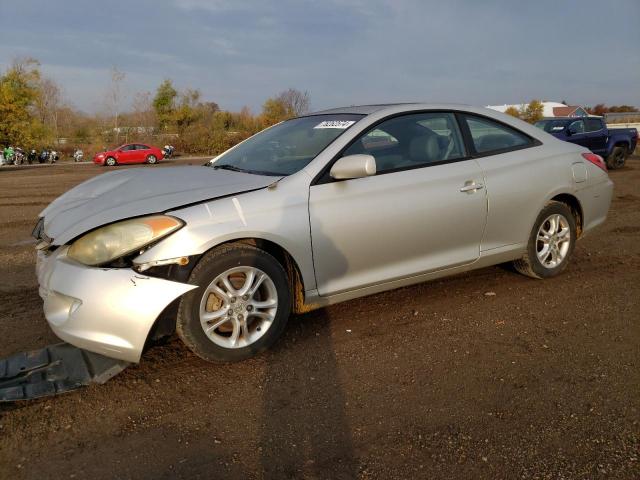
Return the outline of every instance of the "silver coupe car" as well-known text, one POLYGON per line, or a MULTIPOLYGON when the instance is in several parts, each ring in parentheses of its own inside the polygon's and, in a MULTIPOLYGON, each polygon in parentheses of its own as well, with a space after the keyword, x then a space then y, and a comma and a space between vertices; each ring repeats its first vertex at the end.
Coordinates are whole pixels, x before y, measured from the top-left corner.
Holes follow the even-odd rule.
POLYGON ((354 298, 504 262, 513 262, 517 271, 534 278, 554 277, 566 268, 576 241, 607 218, 613 187, 601 158, 582 147, 561 141, 527 123, 492 110, 451 104, 397 104, 347 107, 314 113, 282 122, 259 133, 202 166, 118 170, 92 178, 56 199, 42 212, 34 232, 38 253, 37 273, 47 321, 60 338, 76 346, 117 359, 138 363, 145 346, 155 339, 175 332, 195 354, 209 361, 240 361, 268 348, 282 334, 289 316, 354 298))

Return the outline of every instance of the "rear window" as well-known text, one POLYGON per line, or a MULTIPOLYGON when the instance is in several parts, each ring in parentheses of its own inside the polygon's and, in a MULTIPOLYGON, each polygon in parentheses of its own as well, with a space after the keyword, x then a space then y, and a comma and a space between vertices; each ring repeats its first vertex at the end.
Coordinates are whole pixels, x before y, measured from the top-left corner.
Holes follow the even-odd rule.
POLYGON ((588 132, 592 132, 600 130, 603 128, 602 121, 601 119, 597 118, 587 118, 583 121, 585 121, 585 131, 588 132))
POLYGON ((473 140, 474 147, 477 153, 486 153, 506 150, 519 148, 532 144, 531 140, 524 134, 510 127, 483 117, 477 117, 465 115, 465 119, 473 140))

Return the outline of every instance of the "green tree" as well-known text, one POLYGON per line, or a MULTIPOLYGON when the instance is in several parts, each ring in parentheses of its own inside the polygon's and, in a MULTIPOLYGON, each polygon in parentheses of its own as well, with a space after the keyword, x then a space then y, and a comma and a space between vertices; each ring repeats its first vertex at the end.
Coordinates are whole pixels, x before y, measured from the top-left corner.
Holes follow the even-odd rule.
POLYGON ((174 87, 172 81, 169 79, 165 79, 159 86, 153 101, 153 107, 156 113, 160 129, 164 129, 172 123, 175 109, 175 104, 178 93, 174 87))
POLYGON ((284 103, 276 98, 268 98, 263 105, 262 112, 262 118, 265 125, 269 126, 290 118, 284 103))
POLYGON ((179 97, 179 103, 173 114, 173 119, 180 132, 197 121, 200 115, 200 105, 199 101, 202 94, 198 90, 190 89, 186 89, 179 97))
POLYGON ((301 115, 308 112, 310 103, 308 91, 303 92, 292 88, 289 88, 276 96, 267 99, 263 105, 262 118, 263 123, 267 126, 272 125, 281 121, 301 115))
POLYGON ((40 79, 39 64, 36 60, 29 58, 15 60, 10 68, 0 78, 0 145, 14 145, 28 146, 45 136, 45 130, 42 124, 35 115, 35 107, 39 100, 40 96, 38 85, 40 79))

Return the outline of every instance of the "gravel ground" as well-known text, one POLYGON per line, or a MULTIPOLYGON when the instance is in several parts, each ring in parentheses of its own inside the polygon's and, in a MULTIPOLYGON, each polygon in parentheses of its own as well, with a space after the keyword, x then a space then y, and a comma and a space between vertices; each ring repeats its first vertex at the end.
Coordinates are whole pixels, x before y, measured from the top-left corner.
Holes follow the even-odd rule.
MULTIPOLYGON (((272 351, 244 363, 222 366, 204 363, 175 340, 151 349, 140 362, 107 383, 54 398, 0 406, 0 478, 272 478, 349 479, 353 478, 506 479, 640 479, 640 158, 636 157, 621 171, 610 172, 616 186, 609 221, 578 243, 572 262, 562 276, 545 282, 528 279, 502 265, 348 302, 291 319, 284 337, 272 351)), ((39 211, 63 191, 105 169, 89 165, 58 165, 51 167, 0 169, 0 357, 56 342, 43 317, 34 272, 35 256, 29 234, 39 211)))

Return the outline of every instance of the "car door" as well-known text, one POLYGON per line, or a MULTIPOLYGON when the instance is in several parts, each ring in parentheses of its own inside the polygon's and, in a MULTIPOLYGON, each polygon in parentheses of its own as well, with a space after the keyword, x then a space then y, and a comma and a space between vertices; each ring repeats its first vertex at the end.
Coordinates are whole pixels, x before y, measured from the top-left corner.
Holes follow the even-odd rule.
POLYGON ((454 266, 471 263, 479 257, 479 248, 487 213, 486 191, 483 187, 483 176, 478 163, 467 155, 455 115, 449 112, 426 112, 395 117, 380 123, 355 140, 340 156, 363 153, 372 155, 376 159, 377 173, 372 177, 335 181, 326 173, 310 188, 309 205, 313 258, 319 295, 325 296, 454 266))
POLYGON ((135 162, 137 163, 141 163, 145 162, 148 155, 152 153, 150 149, 151 148, 146 145, 140 144, 136 144, 135 157, 135 162))
POLYGON ((606 149, 607 134, 603 120, 599 118, 584 118, 585 126, 585 130, 588 140, 587 146, 593 153, 603 153, 606 149))
POLYGON ((489 194, 488 212, 486 226, 481 245, 481 252, 497 252, 501 249, 526 244, 531 229, 532 223, 539 211, 542 191, 546 193, 544 186, 549 184, 549 170, 544 167, 550 163, 556 165, 556 161, 552 160, 544 162, 540 160, 539 141, 516 129, 497 120, 478 115, 464 114, 462 126, 470 138, 469 147, 483 171, 486 188, 489 194))
POLYGON ((121 164, 125 164, 132 163, 135 157, 135 145, 126 145, 122 147, 118 151, 118 156, 117 161, 121 164))
POLYGON ((572 143, 577 144, 584 147, 589 148, 589 137, 585 131, 585 124, 583 119, 577 119, 569 124, 567 128, 568 141, 572 143))

